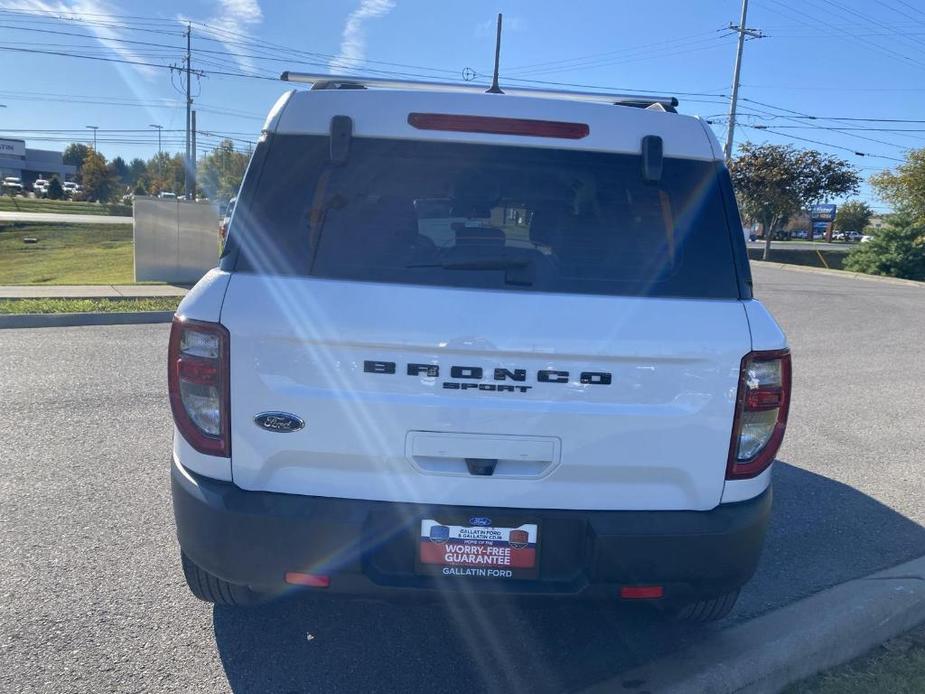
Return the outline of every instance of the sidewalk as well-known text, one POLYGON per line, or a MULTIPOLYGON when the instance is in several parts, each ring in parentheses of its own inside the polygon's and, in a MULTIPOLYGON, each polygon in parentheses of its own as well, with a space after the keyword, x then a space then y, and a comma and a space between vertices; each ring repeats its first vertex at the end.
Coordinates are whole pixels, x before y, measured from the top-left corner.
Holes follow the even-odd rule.
POLYGON ((189 288, 175 285, 18 285, 4 286, 0 285, 0 299, 45 298, 139 298, 185 296, 189 288))

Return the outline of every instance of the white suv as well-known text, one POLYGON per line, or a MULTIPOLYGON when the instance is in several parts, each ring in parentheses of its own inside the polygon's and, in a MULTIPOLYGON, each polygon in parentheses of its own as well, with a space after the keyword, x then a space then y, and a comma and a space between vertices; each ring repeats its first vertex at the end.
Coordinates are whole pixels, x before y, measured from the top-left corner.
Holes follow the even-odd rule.
POLYGON ((548 594, 651 601, 692 620, 725 616, 758 562, 771 506, 770 469, 784 433, 790 397, 790 358, 784 334, 753 294, 748 260, 731 183, 717 141, 703 120, 674 113, 673 100, 598 95, 463 93, 418 85, 381 89, 368 81, 304 76, 315 88, 285 93, 270 113, 242 185, 220 267, 207 274, 180 304, 169 341, 169 392, 175 423, 172 474, 174 508, 185 576, 194 595, 221 604, 248 604, 299 586, 330 593, 389 593, 402 589, 548 594))

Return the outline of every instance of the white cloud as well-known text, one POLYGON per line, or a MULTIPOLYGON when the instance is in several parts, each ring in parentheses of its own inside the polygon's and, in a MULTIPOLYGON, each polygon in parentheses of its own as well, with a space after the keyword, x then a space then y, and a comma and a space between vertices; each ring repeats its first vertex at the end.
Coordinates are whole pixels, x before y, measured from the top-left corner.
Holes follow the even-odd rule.
POLYGON ((330 61, 329 65, 332 71, 355 69, 364 63, 366 56, 366 23, 370 20, 379 18, 388 14, 395 6, 394 0, 361 0, 360 5, 348 15, 342 34, 342 39, 338 55, 330 61))
MULTIPOLYGON (((493 17, 477 24, 474 31, 475 37, 480 39, 491 38, 493 42, 496 36, 497 22, 497 18, 493 17)), ((515 33, 523 31, 525 28, 524 20, 520 17, 514 16, 504 16, 502 24, 502 33, 515 33)))
MULTIPOLYGON (((120 34, 112 28, 100 24, 115 24, 120 23, 116 16, 119 12, 111 10, 107 3, 97 0, 62 0, 55 2, 44 0, 23 0, 15 3, 3 3, 2 8, 43 14, 52 13, 68 19, 85 20, 90 23, 83 25, 103 45, 113 51, 120 59, 137 63, 152 62, 141 57, 125 44, 119 42, 120 34)), ((156 68, 143 65, 133 65, 132 68, 146 77, 153 77, 157 72, 156 68)))
MULTIPOLYGON (((196 30, 222 42, 226 49, 233 57, 240 68, 246 72, 252 73, 256 70, 254 61, 245 55, 251 50, 243 47, 239 44, 250 39, 249 29, 261 23, 263 19, 263 13, 258 0, 216 0, 218 5, 216 15, 198 24, 196 30)), ((186 21, 186 18, 181 16, 180 21, 186 21)))

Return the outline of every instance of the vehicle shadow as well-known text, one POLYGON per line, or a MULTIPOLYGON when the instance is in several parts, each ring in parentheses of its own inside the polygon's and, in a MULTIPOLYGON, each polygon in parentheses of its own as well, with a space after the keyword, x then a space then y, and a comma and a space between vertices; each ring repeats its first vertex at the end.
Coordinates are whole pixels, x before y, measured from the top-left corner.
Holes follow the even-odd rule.
POLYGON ((849 486, 778 461, 774 471, 775 495, 773 516, 762 561, 754 580, 747 586, 732 617, 717 625, 695 627, 677 624, 643 607, 526 600, 480 600, 473 595, 455 594, 424 602, 412 598, 394 602, 332 598, 319 594, 293 596, 265 607, 243 610, 215 607, 213 617, 216 643, 231 689, 240 694, 263 692, 377 691, 428 692, 436 689, 516 692, 575 691, 617 676, 642 663, 690 644, 709 632, 807 596, 825 588, 925 554, 925 528, 849 486))

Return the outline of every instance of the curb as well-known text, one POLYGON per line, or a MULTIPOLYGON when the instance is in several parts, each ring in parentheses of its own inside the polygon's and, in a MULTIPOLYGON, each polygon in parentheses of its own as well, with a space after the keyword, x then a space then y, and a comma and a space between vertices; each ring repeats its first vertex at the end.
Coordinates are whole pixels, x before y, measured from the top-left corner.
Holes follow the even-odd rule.
POLYGON ((925 288, 925 282, 889 277, 870 275, 849 271, 820 268, 768 261, 750 260, 750 263, 766 267, 772 267, 779 269, 820 274, 855 279, 905 286, 913 286, 921 288, 925 288))
POLYGON ((685 692, 762 694, 776 692, 788 685, 822 671, 849 661, 886 641, 914 628, 925 621, 925 560, 924 556, 887 570, 841 584, 775 611, 705 637, 698 645, 622 674, 616 679, 599 683, 586 690, 588 694, 627 690, 627 685, 632 682, 632 691, 674 694, 685 692))
POLYGON ((174 316, 174 311, 151 311, 147 312, 76 313, 36 314, 16 314, 0 315, 0 329, 56 327, 142 324, 165 323, 171 322, 174 316))

